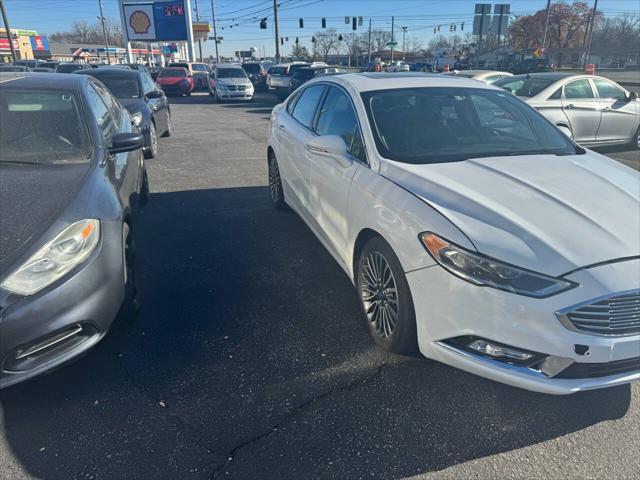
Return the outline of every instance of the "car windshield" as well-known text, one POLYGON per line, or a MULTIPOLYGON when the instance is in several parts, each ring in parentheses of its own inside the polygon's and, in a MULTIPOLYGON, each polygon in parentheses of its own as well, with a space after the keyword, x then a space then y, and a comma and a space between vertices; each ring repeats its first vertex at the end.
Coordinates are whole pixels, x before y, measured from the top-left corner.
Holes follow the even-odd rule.
POLYGON ((409 88, 366 92, 362 95, 378 150, 386 158, 406 163, 421 164, 440 163, 484 157, 541 154, 567 155, 581 153, 562 133, 530 107, 507 92, 476 88, 409 88))
POLYGON ((247 78, 245 71, 241 68, 222 68, 217 70, 217 78, 247 78))
POLYGON ((118 98, 126 99, 131 98, 136 98, 140 97, 139 85, 136 76, 128 75, 125 77, 114 75, 94 75, 99 80, 110 90, 112 94, 118 98))
POLYGON ((209 70, 205 64, 192 64, 192 68, 194 71, 203 72, 208 72, 209 70))
POLYGON ((56 72, 61 73, 70 73, 81 68, 83 68, 78 64, 61 64, 56 67, 56 72))
POLYGON ((0 66, 0 71, 11 72, 23 72, 27 71, 27 67, 18 65, 14 65, 16 66, 0 66))
POLYGON ((158 76, 161 77, 185 77, 186 75, 186 71, 182 68, 166 68, 161 70, 158 76))
POLYGON ((21 163, 55 165, 87 162, 91 151, 91 145, 77 95, 74 91, 60 90, 37 90, 13 88, 0 88, 0 154, 0 163, 21 163))
POLYGON ((524 77, 520 78, 511 77, 493 83, 493 85, 500 87, 520 97, 532 97, 536 95, 556 81, 555 79, 537 78, 532 77, 528 78, 524 77))

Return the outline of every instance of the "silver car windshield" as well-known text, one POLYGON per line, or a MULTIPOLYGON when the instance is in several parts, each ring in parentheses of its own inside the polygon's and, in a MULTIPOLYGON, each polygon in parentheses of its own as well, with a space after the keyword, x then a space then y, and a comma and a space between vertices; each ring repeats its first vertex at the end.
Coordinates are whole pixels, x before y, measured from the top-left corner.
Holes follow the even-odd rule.
POLYGON ((91 145, 76 91, 31 90, 12 88, 0 88, 0 163, 22 163, 51 165, 88 162, 91 150, 91 145))
POLYGON ((484 157, 541 154, 571 155, 584 152, 533 109, 507 92, 476 88, 432 88, 410 88, 364 92, 362 95, 378 150, 385 158, 407 163, 439 163, 484 157))

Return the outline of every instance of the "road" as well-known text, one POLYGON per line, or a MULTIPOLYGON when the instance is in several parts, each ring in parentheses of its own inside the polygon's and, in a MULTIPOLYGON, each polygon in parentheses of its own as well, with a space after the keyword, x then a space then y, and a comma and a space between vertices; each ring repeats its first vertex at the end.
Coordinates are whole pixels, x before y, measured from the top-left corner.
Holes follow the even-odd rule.
MULTIPOLYGON (((562 397, 541 395, 498 384, 429 360, 386 355, 372 344, 363 325, 354 289, 338 266, 296 215, 271 208, 266 183, 265 145, 272 98, 262 94, 255 103, 212 105, 204 94, 173 100, 174 135, 160 142, 161 157, 148 162, 152 196, 136 225, 143 305, 138 323, 114 329, 101 344, 79 361, 40 378, 0 392, 0 477, 4 480, 35 478, 60 479, 228 479, 553 478, 640 478, 640 384, 562 397)), ((637 152, 612 151, 606 153, 638 167, 637 152)))

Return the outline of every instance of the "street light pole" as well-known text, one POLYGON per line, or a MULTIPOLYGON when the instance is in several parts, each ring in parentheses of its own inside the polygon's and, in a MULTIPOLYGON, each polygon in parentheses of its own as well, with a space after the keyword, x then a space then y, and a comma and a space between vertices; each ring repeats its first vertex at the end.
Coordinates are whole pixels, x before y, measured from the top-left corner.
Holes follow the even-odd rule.
POLYGON ((403 62, 406 58, 406 41, 405 43, 407 28, 408 28, 407 26, 403 26, 402 28, 403 36, 403 62))
POLYGON ((100 14, 100 18, 103 32, 105 46, 108 64, 111 64, 108 39, 107 32, 105 24, 105 18, 103 14, 103 9, 102 0, 98 0, 100 14))
POLYGON ((278 14, 278 7, 277 0, 273 0, 274 18, 275 40, 275 54, 276 62, 280 64, 280 48, 279 41, 278 14))
POLYGON ((547 35, 549 18, 550 12, 550 4, 551 0, 547 0, 547 4, 545 16, 544 30, 541 48, 544 50, 546 43, 546 39, 547 35))
POLYGON ((372 62, 371 61, 371 35, 372 21, 370 17, 369 19, 368 39, 368 63, 372 62))
POLYGON ((586 55, 585 54, 584 68, 589 63, 591 51, 591 47, 592 41, 595 18, 597 12, 597 8, 598 0, 595 0, 593 9, 590 20, 590 25, 588 28, 588 41, 586 55))
POLYGON ((2 16, 6 34, 7 36, 13 61, 15 62, 17 58, 13 43, 13 41, 10 26, 9 26, 3 0, 0 0, 0 9, 2 16))
POLYGON ((391 53, 390 57, 391 62, 393 62, 394 54, 394 44, 395 40, 394 33, 394 22, 395 20, 393 15, 392 17, 392 23, 391 36, 392 34, 391 41, 391 53))
MULTIPOLYGON (((198 0, 194 0, 195 6, 196 21, 200 22, 199 21, 200 19, 199 16, 199 11, 198 0)), ((201 63, 202 61, 202 41, 200 37, 198 40, 199 54, 199 59, 201 63)))
POLYGON ((217 35, 217 31, 215 15, 215 0, 211 0, 212 16, 213 27, 215 42, 216 63, 217 62, 219 62, 218 41, 217 35))

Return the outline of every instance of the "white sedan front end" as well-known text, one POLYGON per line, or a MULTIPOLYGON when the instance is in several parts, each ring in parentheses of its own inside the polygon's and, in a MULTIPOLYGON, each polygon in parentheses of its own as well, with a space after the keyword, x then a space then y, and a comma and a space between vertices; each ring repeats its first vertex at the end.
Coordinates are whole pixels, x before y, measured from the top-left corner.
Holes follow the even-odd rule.
POLYGON ((367 325, 375 342, 391 352, 408 353, 417 350, 427 357, 497 381, 538 392, 564 394, 627 383, 640 379, 640 178, 634 170, 576 145, 530 107, 499 89, 470 80, 412 74, 352 74, 311 81, 273 111, 268 153, 271 196, 277 207, 290 206, 304 220, 356 285, 367 325))

